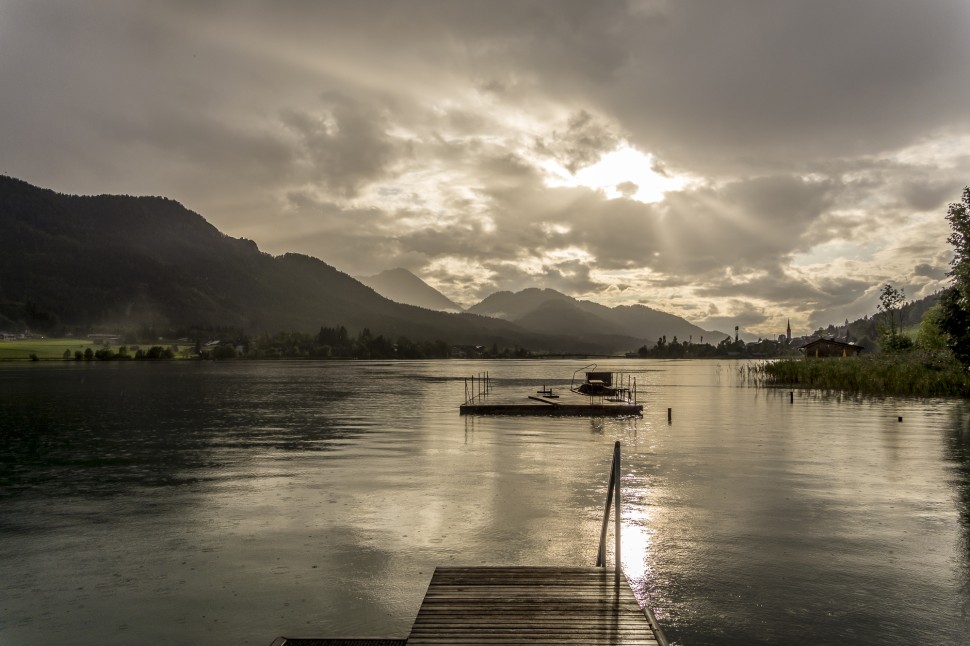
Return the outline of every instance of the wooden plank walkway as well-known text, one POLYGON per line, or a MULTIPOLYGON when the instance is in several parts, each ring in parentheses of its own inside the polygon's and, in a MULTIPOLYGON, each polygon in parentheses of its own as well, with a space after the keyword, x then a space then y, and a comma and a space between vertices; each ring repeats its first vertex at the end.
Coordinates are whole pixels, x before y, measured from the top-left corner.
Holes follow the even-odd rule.
POLYGON ((641 609, 624 576, 617 588, 614 571, 603 568, 491 567, 475 568, 437 567, 407 642, 408 646, 451 644, 463 646, 497 644, 508 646, 519 644, 568 644, 648 646, 666 646, 666 640, 650 613, 641 609))

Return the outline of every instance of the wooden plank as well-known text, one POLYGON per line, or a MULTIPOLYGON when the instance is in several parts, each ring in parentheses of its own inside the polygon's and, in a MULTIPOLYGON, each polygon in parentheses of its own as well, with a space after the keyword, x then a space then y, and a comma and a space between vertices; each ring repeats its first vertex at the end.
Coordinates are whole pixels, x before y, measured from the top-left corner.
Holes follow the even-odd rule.
POLYGON ((560 402, 550 400, 544 397, 532 396, 531 394, 528 399, 537 401, 545 403, 554 406, 559 406, 560 402))
POLYGON ((435 572, 407 642, 409 646, 428 644, 481 645, 492 644, 511 646, 518 644, 624 644, 632 646, 662 646, 666 644, 661 632, 649 621, 625 579, 618 586, 613 571, 600 568, 546 568, 500 567, 488 568, 438 567, 435 572))

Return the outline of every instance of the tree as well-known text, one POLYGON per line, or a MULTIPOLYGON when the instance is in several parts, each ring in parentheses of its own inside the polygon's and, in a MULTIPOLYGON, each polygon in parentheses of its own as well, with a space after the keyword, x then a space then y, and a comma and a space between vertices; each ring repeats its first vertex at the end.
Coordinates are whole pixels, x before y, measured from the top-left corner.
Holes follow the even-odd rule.
POLYGON ((213 359, 229 359, 236 358, 237 354, 234 347, 230 344, 221 344, 214 347, 212 351, 212 355, 213 359))
POLYGON ((923 316, 917 338, 917 347, 924 350, 945 350, 947 347, 947 335, 943 329, 943 307, 939 302, 930 309, 923 316))
POLYGON ((961 202, 950 203, 946 217, 951 227, 951 232, 946 241, 954 246, 954 257, 951 262, 952 271, 948 274, 954 279, 954 285, 960 292, 960 298, 964 303, 965 308, 970 292, 970 187, 964 187, 961 202))
POLYGON ((970 367, 970 312, 963 304, 964 298, 955 286, 943 292, 940 299, 941 312, 939 322, 939 326, 946 336, 946 343, 956 359, 966 367, 970 367))
POLYGON ((940 302, 942 310, 939 323, 942 330, 946 333, 949 347, 957 359, 966 367, 970 367, 970 187, 964 187, 961 202, 950 203, 946 217, 951 227, 951 233, 946 240, 954 246, 954 256, 949 274, 953 281, 953 287, 945 292, 941 297, 940 302))
POLYGON ((905 297, 903 290, 894 288, 891 284, 887 283, 883 285, 880 294, 880 302, 878 309, 885 314, 889 325, 888 336, 891 343, 895 343, 898 332, 898 326, 897 324, 900 306, 904 303, 905 297))

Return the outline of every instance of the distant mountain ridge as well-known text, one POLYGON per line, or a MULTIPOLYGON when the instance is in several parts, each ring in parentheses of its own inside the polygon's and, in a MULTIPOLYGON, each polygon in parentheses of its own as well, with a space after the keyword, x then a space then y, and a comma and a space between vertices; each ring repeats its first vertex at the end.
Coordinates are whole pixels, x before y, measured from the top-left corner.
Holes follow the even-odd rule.
POLYGON ((455 313, 462 312, 463 308, 449 299, 443 294, 426 283, 413 273, 403 268, 397 268, 383 271, 375 275, 356 278, 362 283, 373 289, 378 293, 392 301, 438 311, 455 313))
POLYGON ((237 327, 252 333, 287 331, 317 332, 322 326, 345 326, 354 332, 366 328, 391 338, 442 339, 457 344, 493 344, 543 349, 567 346, 570 340, 545 338, 505 321, 467 314, 448 314, 391 302, 349 276, 318 259, 294 253, 275 257, 260 251, 254 241, 228 237, 195 213, 170 199, 152 197, 64 195, 0 175, 0 327, 51 332, 78 328, 131 329, 140 326, 162 329, 205 327, 237 327))
POLYGON ((714 345, 727 336, 723 333, 705 330, 679 317, 641 305, 609 307, 589 301, 575 299, 552 289, 529 288, 518 292, 501 291, 489 296, 479 303, 469 308, 467 312, 509 320, 529 330, 562 333, 568 329, 583 339, 595 335, 618 335, 636 339, 641 343, 652 344, 665 335, 671 342, 675 336, 681 341, 691 339, 698 343, 703 341, 714 345))

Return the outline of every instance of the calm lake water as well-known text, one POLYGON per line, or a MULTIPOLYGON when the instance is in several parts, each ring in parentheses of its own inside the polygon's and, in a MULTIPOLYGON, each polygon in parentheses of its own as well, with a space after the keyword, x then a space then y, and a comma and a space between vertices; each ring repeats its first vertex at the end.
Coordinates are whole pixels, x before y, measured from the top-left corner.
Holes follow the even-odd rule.
POLYGON ((970 407, 965 401, 855 398, 824 393, 768 390, 744 384, 734 362, 631 361, 600 361, 600 367, 635 374, 647 409, 639 419, 459 417, 465 376, 489 370, 496 391, 527 394, 543 384, 562 388, 582 362, 266 362, 123 364, 10 364, 0 366, 0 644, 267 644, 277 636, 406 636, 436 565, 594 565, 613 441, 623 442, 623 568, 641 600, 653 607, 672 642, 686 646, 748 644, 968 644, 970 632, 970 407))

